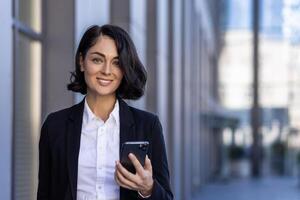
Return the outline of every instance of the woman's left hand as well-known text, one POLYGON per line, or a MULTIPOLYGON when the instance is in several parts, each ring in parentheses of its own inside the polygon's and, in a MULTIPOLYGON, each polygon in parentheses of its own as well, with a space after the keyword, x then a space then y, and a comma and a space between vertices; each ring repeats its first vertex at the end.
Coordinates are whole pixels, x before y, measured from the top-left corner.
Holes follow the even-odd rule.
POLYGON ((130 152, 129 157, 133 164, 136 170, 136 173, 134 174, 130 172, 125 168, 124 168, 118 160, 116 163, 115 180, 120 186, 131 190, 135 190, 140 192, 143 196, 146 196, 151 195, 154 182, 153 180, 152 173, 152 167, 150 159, 149 159, 147 155, 145 161, 145 166, 143 167, 140 163, 136 157, 136 156, 131 153, 130 152))

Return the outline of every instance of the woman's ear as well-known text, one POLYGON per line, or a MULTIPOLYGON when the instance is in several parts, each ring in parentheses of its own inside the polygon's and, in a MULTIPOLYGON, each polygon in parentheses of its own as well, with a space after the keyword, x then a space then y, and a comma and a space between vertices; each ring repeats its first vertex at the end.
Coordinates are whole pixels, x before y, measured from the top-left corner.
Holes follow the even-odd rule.
POLYGON ((84 70, 83 57, 81 53, 80 54, 79 58, 80 70, 82 72, 84 72, 84 70))

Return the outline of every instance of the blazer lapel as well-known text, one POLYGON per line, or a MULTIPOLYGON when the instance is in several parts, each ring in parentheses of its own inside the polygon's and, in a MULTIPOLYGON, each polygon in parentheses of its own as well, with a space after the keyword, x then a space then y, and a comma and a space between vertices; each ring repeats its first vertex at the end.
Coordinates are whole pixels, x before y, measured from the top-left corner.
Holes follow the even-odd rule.
POLYGON ((122 144, 127 141, 131 141, 135 140, 135 128, 134 119, 129 107, 125 101, 120 98, 119 99, 119 108, 120 126, 120 143, 119 150, 121 151, 122 144))
POLYGON ((84 106, 84 99, 82 102, 74 106, 69 116, 67 127, 67 163, 69 179, 71 190, 72 196, 74 200, 76 200, 76 195, 78 168, 78 158, 80 146, 80 138, 81 134, 82 122, 84 106))
MULTIPOLYGON (((126 102, 119 98, 119 107, 120 127, 120 144, 119 148, 120 154, 121 156, 121 147, 124 142, 129 141, 134 141, 136 137, 135 132, 135 126, 134 119, 129 107, 126 103, 126 102)), ((126 195, 127 195, 128 191, 127 192, 124 188, 120 187, 120 200, 124 200, 128 199, 126 195)))

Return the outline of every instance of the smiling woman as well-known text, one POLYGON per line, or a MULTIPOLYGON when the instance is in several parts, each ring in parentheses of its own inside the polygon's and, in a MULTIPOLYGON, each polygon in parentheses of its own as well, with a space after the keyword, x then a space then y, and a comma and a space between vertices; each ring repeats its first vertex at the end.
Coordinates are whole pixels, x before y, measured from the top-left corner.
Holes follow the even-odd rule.
POLYGON ((123 99, 137 99, 143 95, 146 81, 146 72, 138 56, 134 45, 128 34, 122 29, 116 26, 105 25, 103 26, 92 26, 84 34, 77 49, 75 71, 71 75, 71 83, 66 87, 75 92, 79 92, 86 95, 82 102, 69 108, 50 114, 42 126, 39 148, 39 174, 38 199, 50 199, 97 200, 101 199, 118 200, 138 199, 169 200, 174 199, 170 188, 169 173, 164 140, 161 125, 156 115, 128 106, 123 99), (145 141, 149 143, 148 152, 143 166, 134 154, 130 153, 128 157, 135 168, 135 174, 128 171, 119 161, 120 146, 128 141, 145 141))
POLYGON ((87 93, 90 94, 106 96, 113 95, 119 86, 123 77, 123 73, 119 65, 118 55, 116 47, 114 40, 107 36, 103 35, 98 38, 96 44, 89 49, 85 57, 85 59, 81 53, 80 58, 80 70, 84 73, 84 77, 87 85, 87 93))
POLYGON ((76 69, 74 73, 72 73, 71 82, 68 86, 68 89, 78 93, 87 94, 87 88, 83 71, 82 70, 83 65, 87 55, 91 57, 87 59, 94 59, 93 62, 97 62, 108 65, 111 64, 118 65, 124 76, 119 87, 116 92, 119 97, 126 99, 139 99, 144 93, 144 88, 147 78, 145 69, 138 56, 134 45, 128 34, 122 29, 118 27, 109 25, 105 25, 101 27, 97 26, 93 26, 86 31, 82 38, 76 53, 76 69), (101 43, 108 43, 111 47, 103 47, 101 43), (100 48, 102 50, 105 48, 104 52, 99 52, 100 48), (115 57, 106 57, 108 56, 112 56, 113 53, 115 57), (112 55, 105 55, 105 52, 110 54, 112 55), (112 61, 115 63, 108 63, 112 61))

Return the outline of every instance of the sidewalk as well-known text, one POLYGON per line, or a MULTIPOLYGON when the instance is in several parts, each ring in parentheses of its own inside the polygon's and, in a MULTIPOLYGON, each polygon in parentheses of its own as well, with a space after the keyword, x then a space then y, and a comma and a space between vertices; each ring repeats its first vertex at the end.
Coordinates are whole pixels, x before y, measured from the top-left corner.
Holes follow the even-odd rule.
POLYGON ((227 183, 213 183, 203 187, 197 196, 191 200, 300 200, 300 188, 296 178, 278 177, 273 177, 271 178, 264 178, 256 180, 252 179, 248 179, 232 180, 227 183))

